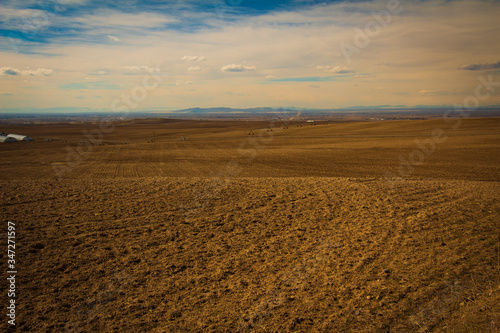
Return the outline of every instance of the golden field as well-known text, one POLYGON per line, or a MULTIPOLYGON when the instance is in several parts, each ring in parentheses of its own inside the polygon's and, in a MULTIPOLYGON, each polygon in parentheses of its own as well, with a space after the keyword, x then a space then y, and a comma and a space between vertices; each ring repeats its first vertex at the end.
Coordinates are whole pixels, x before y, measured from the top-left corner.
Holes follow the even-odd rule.
MULTIPOLYGON (((6 249, 6 221, 16 222, 17 302, 17 330, 29 332, 498 332, 500 327, 500 118, 473 118, 449 121, 438 119, 393 121, 321 122, 233 120, 212 121, 153 119, 120 121, 104 129, 99 123, 4 125, 1 131, 29 135, 37 141, 0 145, 1 185, 2 248, 6 249)), ((1 331, 7 330, 7 321, 1 321, 1 331)), ((6 251, 2 251, 0 259, 7 261, 6 251)), ((4 278, 3 290, 9 289, 4 278)))

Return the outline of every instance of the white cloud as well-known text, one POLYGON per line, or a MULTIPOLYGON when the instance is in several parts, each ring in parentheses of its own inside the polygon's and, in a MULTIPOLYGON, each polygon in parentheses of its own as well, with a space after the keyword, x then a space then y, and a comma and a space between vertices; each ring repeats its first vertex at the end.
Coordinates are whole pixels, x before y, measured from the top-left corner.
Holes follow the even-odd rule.
POLYGON ((203 56, 198 56, 186 55, 180 60, 187 61, 192 61, 197 62, 204 61, 207 59, 203 56))
POLYGON ((334 67, 330 66, 325 66, 319 65, 315 67, 318 68, 316 69, 322 70, 326 73, 343 74, 354 73, 354 70, 350 69, 349 67, 343 66, 336 66, 334 67))
POLYGON ((22 76, 23 75, 32 76, 48 76, 52 75, 53 71, 52 69, 43 68, 39 68, 36 70, 29 70, 31 69, 21 71, 22 76))
POLYGON ((97 70, 91 73, 89 73, 87 74, 96 76, 100 75, 110 75, 111 73, 105 70, 97 70))
POLYGON ((52 69, 43 68, 39 68, 35 70, 30 69, 22 70, 10 67, 2 67, 0 70, 1 75, 8 76, 14 76, 18 75, 29 76, 48 76, 52 75, 53 71, 52 69))
POLYGON ((446 96, 455 95, 460 93, 460 91, 454 90, 456 91, 442 90, 420 90, 419 93, 422 96, 446 96))
POLYGON ((188 71, 201 71, 201 67, 199 66, 192 66, 188 68, 188 71))
POLYGON ((4 6, 0 5, 0 21, 3 21, 3 27, 8 27, 14 29, 19 29, 23 32, 35 31, 41 28, 47 27, 50 23, 49 16, 46 12, 42 10, 30 9, 19 9, 11 8, 4 6))
POLYGON ((116 37, 111 35, 107 35, 108 38, 112 41, 117 42, 121 41, 120 39, 116 37))
POLYGON ((239 64, 230 64, 223 66, 221 69, 221 71, 230 72, 237 72, 252 71, 256 70, 256 67, 254 66, 247 66, 239 64))
POLYGON ((20 75, 20 71, 17 69, 9 67, 1 67, 0 70, 1 75, 10 76, 20 75))
POLYGON ((140 71, 144 70, 150 72, 156 72, 156 73, 160 72, 160 68, 158 67, 154 68, 149 66, 142 65, 144 66, 125 66, 125 69, 133 71, 140 71))

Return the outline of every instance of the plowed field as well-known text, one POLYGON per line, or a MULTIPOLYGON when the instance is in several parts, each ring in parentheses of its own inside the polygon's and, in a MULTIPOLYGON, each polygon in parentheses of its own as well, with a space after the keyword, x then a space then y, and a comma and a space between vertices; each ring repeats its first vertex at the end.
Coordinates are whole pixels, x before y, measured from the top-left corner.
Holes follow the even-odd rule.
MULTIPOLYGON (((500 327, 500 119, 468 119, 458 123, 438 120, 325 123, 198 121, 125 121, 108 133, 98 132, 98 124, 60 124, 3 127, 2 131, 31 135, 37 141, 0 145, 1 187, 0 213, 3 223, 0 258, 7 264, 7 220, 16 223, 16 329, 21 332, 498 332, 500 327)), ((0 329, 7 331, 7 281, 2 282, 4 313, 0 329)))

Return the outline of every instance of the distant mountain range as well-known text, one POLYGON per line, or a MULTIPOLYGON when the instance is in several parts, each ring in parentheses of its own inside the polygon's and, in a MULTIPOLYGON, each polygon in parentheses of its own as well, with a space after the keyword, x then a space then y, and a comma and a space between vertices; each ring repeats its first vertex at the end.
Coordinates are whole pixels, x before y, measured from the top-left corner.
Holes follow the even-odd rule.
MULTIPOLYGON (((56 108, 36 109, 21 108, 13 109, 0 109, 0 118, 43 118, 50 117, 61 118, 100 117, 123 118, 139 118, 162 117, 180 118, 187 117, 231 117, 254 116, 269 116, 282 114, 288 117, 298 116, 299 114, 316 115, 372 115, 370 116, 393 114, 410 114, 426 116, 441 114, 446 110, 455 108, 450 105, 433 106, 425 105, 408 106, 404 105, 379 105, 377 106, 355 106, 342 108, 322 109, 290 107, 265 107, 243 108, 214 107, 210 108, 201 108, 197 107, 177 110, 155 109, 135 110, 127 112, 112 112, 108 109, 98 109, 71 107, 67 108, 61 107, 56 108)), ((474 113, 500 116, 500 105, 493 105, 478 108, 474 113)))
MULTIPOLYGON (((356 106, 341 108, 323 109, 288 107, 266 107, 244 108, 229 108, 225 107, 205 108, 197 108, 199 107, 170 111, 157 111, 160 112, 171 113, 175 114, 179 113, 202 114, 219 113, 223 114, 232 113, 252 113, 257 114, 283 112, 296 112, 315 113, 326 114, 324 113, 353 112, 359 111, 366 112, 393 111, 431 111, 442 112, 443 109, 453 108, 453 106, 447 105, 438 106, 418 105, 414 106, 398 105, 379 105, 377 106, 356 106)), ((480 107, 478 110, 500 110, 500 105, 493 105, 495 106, 480 107)))

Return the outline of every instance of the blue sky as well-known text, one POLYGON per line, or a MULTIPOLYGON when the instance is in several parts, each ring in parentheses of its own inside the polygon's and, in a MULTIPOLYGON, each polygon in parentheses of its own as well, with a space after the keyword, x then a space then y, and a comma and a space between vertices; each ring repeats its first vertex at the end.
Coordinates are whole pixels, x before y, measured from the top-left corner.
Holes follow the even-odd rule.
MULTIPOLYGON (((172 110, 193 107, 230 107, 287 106, 321 108, 333 108, 360 105, 449 105, 461 103, 475 92, 480 76, 494 82, 500 81, 499 1, 413 1, 393 0, 353 1, 279 0, 185 0, 155 1, 33 0, 21 1, 5 0, 0 3, 0 111, 9 109, 88 108, 99 110, 172 110)), ((480 100, 482 105, 500 104, 499 88, 480 100)))

